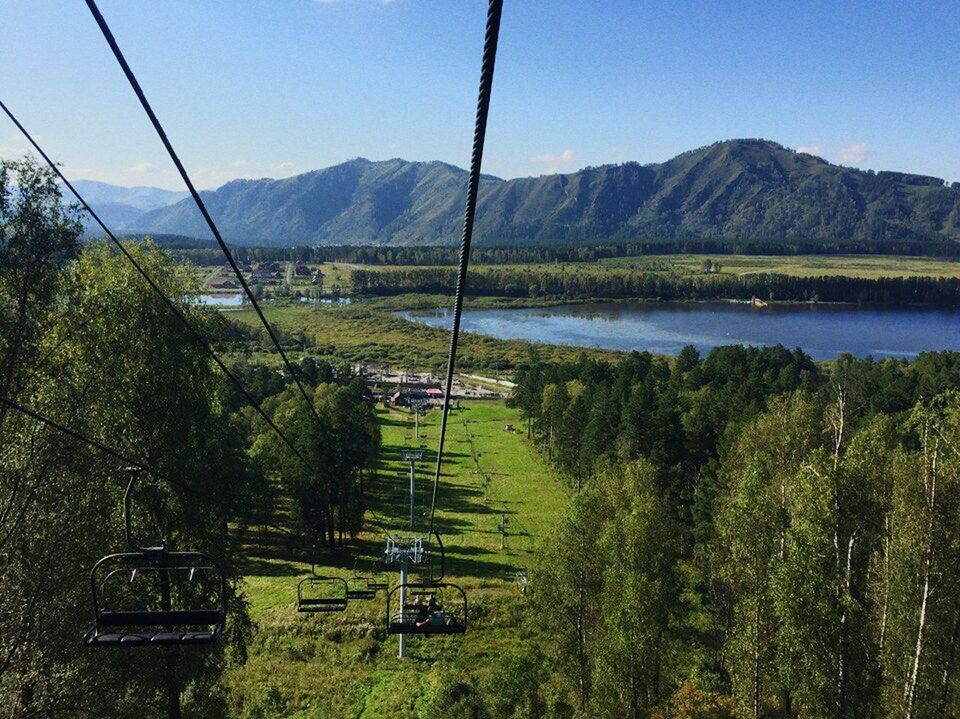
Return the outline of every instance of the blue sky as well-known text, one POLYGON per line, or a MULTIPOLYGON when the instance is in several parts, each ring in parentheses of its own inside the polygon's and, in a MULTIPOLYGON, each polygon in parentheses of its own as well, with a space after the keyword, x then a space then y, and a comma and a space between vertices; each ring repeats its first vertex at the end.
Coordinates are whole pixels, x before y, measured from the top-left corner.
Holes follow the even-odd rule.
MULTIPOLYGON (((960 181, 960 2, 737 2, 506 0, 484 170, 508 178, 629 160, 660 162, 682 151, 731 137, 766 137, 854 167, 911 171, 960 181)), ((197 184, 207 188, 236 177, 281 177, 334 164, 355 157, 442 160, 462 166, 468 163, 486 3, 481 0, 164 0, 100 0, 101 9, 197 184)), ((180 189, 179 181, 82 0, 3 0, 0 4, 0 95, 73 177, 180 189)), ((0 157, 21 155, 26 147, 6 119, 0 120, 0 157)))

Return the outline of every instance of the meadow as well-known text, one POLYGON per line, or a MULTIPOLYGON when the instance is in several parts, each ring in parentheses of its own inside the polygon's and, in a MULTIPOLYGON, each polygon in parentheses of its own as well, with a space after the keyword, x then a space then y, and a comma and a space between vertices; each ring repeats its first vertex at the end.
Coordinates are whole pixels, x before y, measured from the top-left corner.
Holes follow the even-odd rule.
MULTIPOLYGON (((704 259, 721 265, 720 273, 738 276, 747 274, 772 273, 798 277, 838 276, 868 279, 883 277, 929 277, 960 278, 960 261, 913 256, 869 255, 723 255, 678 254, 674 255, 653 255, 619 258, 607 258, 594 262, 560 262, 486 265, 480 264, 473 265, 473 269, 481 272, 493 268, 531 271, 538 273, 601 272, 607 268, 626 268, 662 274, 689 275, 701 274, 704 259)), ((350 273, 355 269, 395 271, 426 268, 421 265, 363 265, 344 263, 326 263, 320 267, 345 288, 350 288, 350 273)))
POLYGON ((748 274, 773 273, 797 277, 841 276, 854 278, 875 279, 882 277, 933 277, 960 278, 960 263, 950 260, 921 257, 876 255, 810 255, 788 256, 758 255, 687 255, 682 255, 605 259, 600 261, 600 266, 614 266, 690 275, 701 273, 703 260, 710 260, 721 265, 720 273, 740 276, 748 274))
MULTIPOLYGON (((626 269, 677 276, 702 275, 704 260, 719 264, 719 275, 742 276, 756 274, 778 274, 793 277, 845 277, 876 280, 881 277, 911 277, 960 278, 960 261, 913 256, 871 255, 724 255, 678 254, 673 255, 652 255, 618 258, 606 258, 593 262, 559 262, 485 265, 478 263, 472 266, 473 271, 511 270, 553 275, 572 273, 601 273, 605 270, 626 269)), ((311 270, 320 269, 324 279, 323 292, 328 295, 336 285, 345 296, 353 292, 352 275, 354 270, 403 271, 433 267, 428 265, 378 265, 341 262, 309 263, 311 270)), ((311 286, 308 278, 291 277, 290 290, 307 292, 311 286)), ((219 267, 201 266, 201 276, 209 280, 223 270, 219 267)))
MULTIPOLYGON (((265 313, 271 323, 276 323, 286 335, 310 350, 311 354, 346 362, 385 363, 398 367, 437 370, 445 369, 449 347, 449 332, 403 319, 392 314, 397 309, 431 309, 448 304, 448 297, 419 295, 411 297, 366 301, 343 307, 319 306, 273 302, 264 305, 265 313)), ((617 353, 600 350, 534 343, 517 340, 503 340, 464 332, 459 340, 458 367, 463 370, 504 371, 530 359, 532 353, 543 359, 555 361, 573 361, 583 354, 614 359, 617 353)), ((229 317, 255 328, 259 322, 253 310, 244 309, 225 313, 229 317)))
MULTIPOLYGON (((265 719, 275 716, 419 719, 425 715, 439 684, 449 675, 469 676, 481 684, 489 681, 499 658, 517 646, 525 632, 521 620, 523 598, 515 579, 529 566, 537 543, 550 529, 569 499, 566 487, 545 465, 525 437, 516 411, 499 402, 476 402, 450 414, 436 525, 445 537, 447 578, 465 587, 469 597, 469 631, 462 637, 410 638, 408 659, 397 660, 397 639, 385 633, 385 599, 382 592, 372 601, 352 602, 343 615, 309 616, 296 614, 296 582, 311 571, 307 558, 297 554, 281 534, 273 531, 264 546, 248 543, 244 585, 256 629, 246 664, 232 668, 225 678, 230 704, 238 716, 265 719), (505 548, 500 550, 500 516, 508 517, 505 548), (469 435, 478 453, 481 472, 476 471, 469 435), (484 491, 484 472, 490 479, 484 491), (511 423, 517 430, 504 430, 511 423)), ((424 459, 418 466, 415 498, 417 533, 425 530, 441 413, 435 409, 420 419, 420 438, 414 437, 413 418, 406 410, 380 409, 383 438, 382 462, 371 494, 366 529, 346 552, 322 556, 323 572, 349 578, 357 556, 362 568, 383 551, 383 531, 408 533, 409 465, 401 459, 403 449, 425 445, 424 459)))

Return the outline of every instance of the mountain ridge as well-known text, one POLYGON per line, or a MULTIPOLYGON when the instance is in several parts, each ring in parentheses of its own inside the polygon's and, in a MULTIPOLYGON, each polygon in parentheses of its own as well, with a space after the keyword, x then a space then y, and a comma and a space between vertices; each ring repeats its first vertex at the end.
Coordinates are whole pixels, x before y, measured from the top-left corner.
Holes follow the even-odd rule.
MULTIPOLYGON (((938 178, 892 171, 861 170, 832 164, 817 156, 794 151, 766 139, 726 140, 688 151, 661 163, 642 164, 635 162, 584 168, 576 172, 506 180, 485 174, 481 179, 475 233, 476 244, 494 245, 688 239, 829 242, 960 242, 960 182, 951 185, 938 178)), ((444 245, 458 242, 468 172, 448 163, 358 159, 284 179, 236 180, 202 194, 226 239, 237 244, 281 246, 306 245, 444 245)), ((121 229, 206 237, 208 232, 190 198, 145 212, 121 229)))

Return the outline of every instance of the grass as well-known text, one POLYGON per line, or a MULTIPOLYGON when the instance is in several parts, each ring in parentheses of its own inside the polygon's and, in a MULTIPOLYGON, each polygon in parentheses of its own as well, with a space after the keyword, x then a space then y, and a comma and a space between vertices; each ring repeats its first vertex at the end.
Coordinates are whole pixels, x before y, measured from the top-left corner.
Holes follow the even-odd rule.
POLYGON ((710 256, 705 255, 674 255, 636 258, 621 258, 601 260, 600 266, 630 267, 660 272, 670 272, 686 275, 701 273, 701 264, 706 258, 722 264, 721 274, 742 275, 761 273, 773 273, 799 277, 840 276, 869 279, 884 277, 933 277, 960 278, 960 263, 954 261, 919 257, 875 255, 855 255, 845 256, 823 255, 777 256, 729 255, 710 256))
MULTIPOLYGON (((500 402, 474 402, 450 415, 437 517, 447 548, 447 577, 469 590, 471 629, 462 637, 410 638, 410 657, 402 662, 395 658, 397 641, 384 632, 384 597, 352 603, 342 615, 298 616, 295 610, 296 582, 309 572, 309 565, 285 549, 276 536, 270 548, 261 552, 250 550, 244 587, 257 628, 247 663, 229 670, 226 680, 233 712, 239 717, 375 717, 412 719, 425 716, 432 695, 445 673, 451 671, 484 679, 500 657, 522 642, 521 611, 523 602, 515 583, 515 574, 530 564, 537 541, 547 533, 567 503, 567 492, 525 439, 517 412, 500 402), (468 434, 480 455, 480 468, 491 477, 485 500, 481 474, 476 473, 468 434), (509 517, 505 549, 501 551, 498 527, 501 513, 509 517), (519 431, 504 431, 509 422, 519 431)), ((405 410, 380 410, 384 450, 376 484, 372 489, 368 528, 354 548, 368 558, 380 554, 383 544, 378 522, 392 530, 407 530, 409 466, 401 458, 402 449, 425 444, 427 449, 417 474, 417 533, 424 531, 439 429, 439 411, 432 411, 421 422, 421 438, 415 438, 412 418, 405 410)), ((324 558, 324 571, 350 576, 351 556, 345 553, 324 558)))
MULTIPOLYGON (((536 541, 553 521, 563 503, 556 482, 518 431, 504 431, 506 423, 520 427, 518 414, 499 402, 465 404, 463 410, 451 412, 445 447, 445 463, 439 493, 436 523, 445 540, 450 572, 456 576, 479 580, 513 581, 516 571, 528 565, 536 541), (501 515, 508 517, 508 535, 506 551, 499 550, 499 526, 501 515), (478 473, 475 467, 472 447, 480 453, 478 473), (490 481, 484 498, 484 473, 490 481)), ((382 415, 384 435, 384 472, 388 481, 380 482, 376 504, 394 519, 389 529, 405 529, 408 506, 409 465, 403 462, 400 453, 403 447, 415 447, 417 443, 404 415, 392 411, 389 417, 382 415)), ((436 409, 420 422, 421 444, 426 446, 424 457, 418 468, 415 513, 422 528, 428 519, 419 515, 429 507, 432 477, 435 465, 440 412, 436 409)))
MULTIPOLYGON (((650 272, 682 275, 701 274, 701 262, 708 258, 723 265, 721 274, 741 275, 759 273, 775 273, 801 277, 836 276, 871 279, 882 277, 933 277, 960 278, 960 263, 952 260, 907 256, 873 255, 799 255, 795 256, 755 255, 705 255, 682 254, 678 255, 653 255, 619 258, 609 258, 591 263, 566 262, 493 265, 474 265, 471 269, 478 272, 497 269, 525 270, 538 273, 601 272, 606 268, 627 268, 650 272)), ((387 271, 418 269, 420 266, 338 265, 340 276, 346 277, 353 268, 387 271)), ((344 279, 345 286, 349 286, 349 279, 344 279)))
MULTIPOLYGON (((386 363, 396 366, 440 370, 446 366, 449 346, 449 331, 405 320, 393 314, 393 308, 399 308, 400 304, 372 301, 343 307, 313 306, 277 302, 265 303, 263 308, 268 320, 279 325, 286 334, 293 337, 304 335, 311 353, 349 362, 386 363)), ((582 354, 616 360, 617 353, 601 350, 555 345, 535 344, 520 340, 504 340, 465 332, 460 339, 457 366, 464 370, 500 371, 509 369, 528 360, 533 346, 543 360, 574 361, 582 354)), ((253 310, 243 309, 226 313, 231 318, 259 328, 259 322, 253 310)))

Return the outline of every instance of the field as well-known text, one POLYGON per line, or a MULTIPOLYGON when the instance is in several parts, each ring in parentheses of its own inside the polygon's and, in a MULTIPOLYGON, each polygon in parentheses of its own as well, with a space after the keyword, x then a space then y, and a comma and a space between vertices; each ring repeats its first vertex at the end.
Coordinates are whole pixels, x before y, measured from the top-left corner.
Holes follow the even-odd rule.
MULTIPOLYGON (((277 535, 261 551, 251 545, 244 587, 257 628, 246 663, 230 670, 227 679, 231 704, 239 717, 421 717, 444 672, 472 673, 483 683, 500 655, 516 646, 523 630, 519 622, 522 601, 515 575, 529 566, 536 542, 547 532, 567 502, 564 486, 544 466, 526 440, 516 412, 499 403, 471 403, 451 413, 437 517, 447 551, 447 577, 468 589, 471 628, 464 637, 410 638, 410 657, 401 663, 396 657, 397 639, 386 637, 384 595, 371 601, 352 603, 346 612, 320 618, 299 616, 295 610, 296 582, 311 569, 302 557, 293 556, 277 535), (500 550, 500 515, 508 517, 505 549, 500 550), (481 472, 476 472, 469 437, 472 433, 481 472), (483 472, 491 479, 484 499, 483 472), (516 425, 516 431, 505 431, 507 423, 516 425)), ((407 531, 409 466, 400 457, 403 448, 426 444, 426 454, 418 469, 416 499, 418 532, 424 531, 439 428, 439 411, 433 411, 421 420, 419 441, 414 437, 412 417, 404 410, 380 410, 383 432, 383 458, 368 515, 368 529, 353 548, 366 560, 378 556, 383 547, 381 525, 392 531, 407 531)), ((323 571, 349 578, 356 552, 323 557, 323 571)))
MULTIPOLYGON (((449 332, 396 317, 391 310, 402 307, 435 308, 443 304, 445 298, 433 296, 418 296, 400 301, 367 301, 344 307, 320 306, 315 307, 297 304, 267 303, 263 307, 269 321, 276 324, 290 337, 304 337, 311 353, 351 362, 388 363, 394 366, 436 370, 445 369, 449 347, 449 332)), ((464 332, 459 340, 458 367, 465 370, 472 369, 496 372, 509 369, 528 359, 533 347, 543 360, 572 361, 582 354, 613 359, 616 353, 593 349, 585 349, 556 345, 539 345, 517 340, 503 340, 464 332)), ((252 309, 227 312, 228 317, 256 327, 260 324, 252 309)))
MULTIPOLYGON (((933 277, 960 278, 960 262, 922 257, 874 255, 802 255, 794 256, 754 255, 651 255, 647 256, 603 259, 593 263, 572 262, 489 265, 473 265, 478 272, 496 268, 528 271, 540 273, 602 272, 604 268, 626 268, 657 273, 685 275, 701 274, 704 259, 721 265, 720 274, 740 275, 762 273, 772 273, 800 277, 839 276, 869 279, 884 277, 933 277)), ((336 274, 348 288, 350 271, 355 268, 383 271, 413 269, 418 266, 400 266, 331 264, 323 266, 335 268, 336 274)))
POLYGON ((917 257, 870 255, 840 256, 822 255, 786 256, 721 255, 717 256, 693 255, 675 255, 640 258, 623 258, 602 260, 600 264, 683 274, 697 274, 702 272, 702 263, 706 259, 719 263, 723 274, 740 275, 759 273, 773 273, 799 277, 838 276, 871 279, 882 277, 937 277, 960 278, 960 263, 954 261, 917 257))
MULTIPOLYGON (((474 264, 473 270, 481 272, 498 268, 551 274, 573 272, 602 272, 604 268, 626 268, 663 274, 694 275, 703 273, 703 261, 708 260, 720 265, 720 274, 741 275, 770 273, 801 277, 839 276, 869 279, 884 277, 921 277, 960 278, 960 261, 922 257, 874 255, 806 255, 793 256, 757 255, 685 255, 659 255, 606 259, 593 263, 568 262, 491 265, 474 264)), ((311 272, 318 270, 323 274, 323 294, 329 295, 335 286, 348 296, 352 289, 351 277, 353 269, 366 269, 380 271, 396 271, 423 268, 416 265, 363 265, 333 262, 309 265, 311 272)), ((280 263, 282 279, 280 285, 287 284, 290 292, 301 291, 305 293, 312 288, 309 278, 292 276, 292 262, 280 263)), ((226 276, 222 267, 201 267, 201 275, 207 282, 226 276)))

